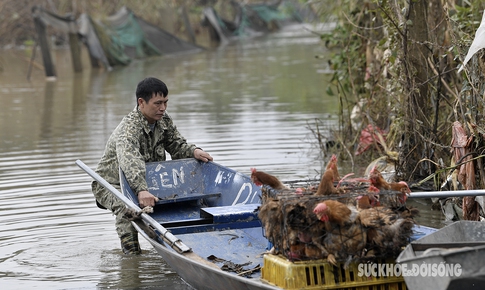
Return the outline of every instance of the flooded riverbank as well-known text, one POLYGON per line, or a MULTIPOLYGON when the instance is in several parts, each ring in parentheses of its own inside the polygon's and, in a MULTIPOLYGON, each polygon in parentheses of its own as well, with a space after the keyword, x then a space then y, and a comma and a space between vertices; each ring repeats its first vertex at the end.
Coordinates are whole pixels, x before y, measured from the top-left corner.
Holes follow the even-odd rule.
MULTIPOLYGON (((317 37, 302 29, 269 35, 250 42, 243 41, 213 50, 190 55, 155 58, 136 61, 128 66, 108 72, 87 70, 79 75, 71 71, 68 51, 55 52, 59 76, 56 82, 45 82, 42 69, 34 68, 30 83, 26 79, 29 65, 21 51, 2 54, 5 70, 0 74, 0 98, 3 104, 0 110, 0 215, 2 222, 0 244, 0 275, 3 289, 39 288, 44 289, 191 289, 170 269, 145 240, 141 240, 144 254, 138 257, 127 257, 122 254, 114 226, 114 218, 109 212, 96 208, 90 189, 91 179, 74 164, 78 158, 93 169, 100 158, 109 135, 122 118, 135 106, 134 90, 138 81, 147 76, 155 76, 165 81, 170 89, 169 112, 180 131, 188 140, 210 152, 216 162, 248 174, 252 166, 272 173, 284 180, 319 177, 322 161, 309 126, 316 119, 324 120, 330 129, 337 124, 338 100, 325 94, 330 74, 326 61, 314 57, 327 53, 317 37)), ((423 210, 419 222, 431 226, 441 226, 441 213, 429 210, 428 205, 414 201, 423 210)))

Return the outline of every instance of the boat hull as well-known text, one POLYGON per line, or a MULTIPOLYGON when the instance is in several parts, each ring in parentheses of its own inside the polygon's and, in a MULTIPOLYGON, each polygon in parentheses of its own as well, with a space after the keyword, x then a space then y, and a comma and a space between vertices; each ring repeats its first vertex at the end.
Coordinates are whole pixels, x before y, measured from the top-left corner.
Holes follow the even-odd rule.
MULTIPOLYGON (((233 273, 224 271, 219 268, 216 268, 201 260, 206 259, 207 247, 202 240, 197 246, 192 239, 188 244, 200 250, 195 251, 192 256, 177 253, 172 248, 151 239, 140 229, 136 228, 151 244, 168 265, 170 265, 174 271, 180 275, 184 281, 193 287, 198 290, 210 289, 219 290, 233 289, 237 290, 248 289, 260 290, 265 289, 285 289, 271 284, 261 278, 260 272, 253 274, 252 278, 247 278, 239 276, 233 273), (194 260, 194 255, 198 257, 194 260), (201 253, 200 256, 196 253, 201 253)), ((344 284, 360 285, 372 289, 373 286, 379 285, 383 287, 388 286, 391 281, 388 278, 381 281, 367 282, 357 282, 344 284)), ((414 237, 424 236, 434 231, 432 228, 416 226, 414 237)), ((243 254, 248 257, 255 257, 254 248, 252 253, 247 249, 240 249, 243 254)), ((334 284, 328 288, 324 287, 324 289, 336 289, 334 284)), ((255 248, 263 250, 260 245, 254 244, 255 248)), ((187 235, 180 237, 185 240, 190 236, 187 235)), ((318 287, 310 286, 308 289, 318 289, 318 287)), ((392 287, 388 289, 402 289, 399 287, 392 287)), ((435 289, 433 288, 425 288, 421 287, 420 289, 435 289)), ((299 277, 296 279, 303 279, 303 277, 299 277)), ((229 250, 225 250, 229 252, 235 249, 229 250)), ((358 288, 362 290, 367 288, 358 288)))
POLYGON ((259 278, 250 279, 239 276, 233 273, 223 271, 219 268, 212 267, 188 256, 184 254, 180 254, 160 243, 149 238, 141 229, 137 228, 138 231, 148 240, 155 250, 159 253, 166 263, 170 265, 173 270, 187 283, 198 290, 225 290, 229 289, 234 290, 261 290, 265 289, 272 290, 281 289, 281 288, 270 285, 259 278))

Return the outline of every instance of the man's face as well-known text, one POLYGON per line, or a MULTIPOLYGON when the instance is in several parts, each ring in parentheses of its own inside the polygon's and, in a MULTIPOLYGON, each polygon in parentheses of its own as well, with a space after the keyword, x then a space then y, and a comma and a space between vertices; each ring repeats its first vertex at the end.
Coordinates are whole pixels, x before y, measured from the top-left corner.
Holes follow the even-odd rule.
POLYGON ((154 94, 151 99, 147 102, 142 98, 138 98, 138 105, 140 110, 151 125, 162 118, 167 108, 168 98, 163 96, 159 94, 154 94))

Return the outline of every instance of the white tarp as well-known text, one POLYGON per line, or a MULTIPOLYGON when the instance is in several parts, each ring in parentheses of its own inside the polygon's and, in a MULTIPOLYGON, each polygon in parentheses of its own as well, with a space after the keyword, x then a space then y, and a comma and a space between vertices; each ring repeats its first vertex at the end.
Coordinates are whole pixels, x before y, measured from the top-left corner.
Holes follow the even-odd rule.
POLYGON ((463 62, 463 64, 457 72, 461 72, 467 63, 472 57, 475 53, 477 53, 480 49, 485 48, 485 10, 483 15, 481 23, 475 34, 475 37, 463 62))

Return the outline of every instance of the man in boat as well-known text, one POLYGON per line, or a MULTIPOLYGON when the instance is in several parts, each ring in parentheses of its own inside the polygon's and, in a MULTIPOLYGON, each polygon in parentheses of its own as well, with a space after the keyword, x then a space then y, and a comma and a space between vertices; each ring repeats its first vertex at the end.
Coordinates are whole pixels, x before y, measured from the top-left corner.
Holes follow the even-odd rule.
MULTIPOLYGON (((187 143, 186 139, 179 133, 170 116, 166 113, 168 98, 168 89, 165 83, 156 78, 148 77, 138 83, 136 90, 136 106, 120 123, 112 133, 107 142, 104 153, 97 166, 96 171, 99 175, 116 188, 120 190, 119 168, 122 169, 130 186, 136 194, 141 208, 155 205, 156 197, 149 192, 145 176, 145 162, 166 161, 166 151, 170 154, 172 159, 189 158, 195 158, 204 162, 212 161, 213 159, 210 154, 193 144, 187 143)), ((123 216, 126 205, 95 180, 92 184, 92 189, 98 207, 111 210, 116 217, 115 226, 121 242, 121 248, 125 254, 141 254, 137 232, 128 219, 123 216)))

